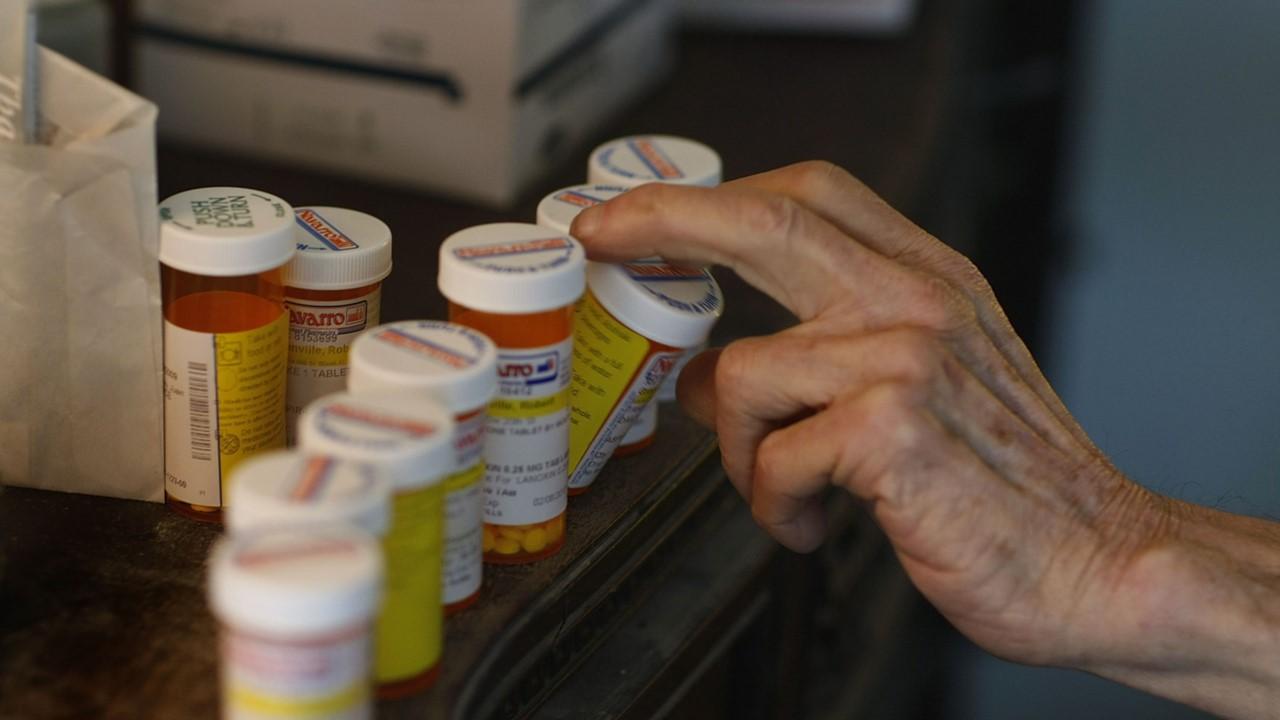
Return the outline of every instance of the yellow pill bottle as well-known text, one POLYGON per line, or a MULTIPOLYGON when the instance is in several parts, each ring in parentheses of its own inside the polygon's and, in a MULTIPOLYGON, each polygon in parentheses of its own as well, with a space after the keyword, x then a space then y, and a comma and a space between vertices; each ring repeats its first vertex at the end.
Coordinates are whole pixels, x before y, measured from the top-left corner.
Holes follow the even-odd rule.
POLYGON ((624 438, 628 430, 653 399, 661 383, 687 349, 705 341, 725 306, 720 288, 708 270, 678 268, 657 260, 643 260, 620 264, 588 263, 586 296, 579 303, 575 317, 573 380, 571 395, 573 411, 570 439, 570 492, 576 494, 586 491, 624 438))
POLYGON ((293 209, 280 198, 259 191, 232 187, 212 187, 180 192, 159 205, 164 354, 165 502, 178 513, 199 520, 220 522, 228 491, 227 480, 236 465, 250 456, 285 446, 285 402, 289 321, 284 306, 283 268, 294 252, 293 209))
POLYGON ((443 612, 441 602, 444 479, 456 470, 452 439, 454 431, 452 416, 438 404, 422 397, 396 393, 370 393, 359 396, 344 392, 326 396, 305 407, 299 419, 299 442, 303 451, 381 466, 393 486, 391 525, 382 542, 387 568, 386 592, 378 618, 376 634, 375 671, 379 698, 403 697, 431 687, 438 675, 443 639, 443 612))
POLYGON ((383 538, 390 526, 392 487, 382 468, 373 464, 291 450, 278 450, 256 456, 237 467, 233 475, 226 524, 232 534, 269 529, 324 526, 343 524, 358 527, 375 537, 383 538))
POLYGON ((286 294, 285 300, 289 315, 289 375, 286 406, 288 445, 296 444, 296 422, 302 408, 314 399, 346 389, 349 348, 362 331, 379 323, 382 281, 389 275, 392 265, 392 235, 386 224, 366 213, 335 207, 295 207, 296 253, 285 269, 286 294))
POLYGON ((338 526, 281 529, 239 534, 218 541, 210 558, 209 602, 219 625, 222 719, 233 720, 340 718, 344 720, 369 720, 374 716, 371 687, 373 619, 379 605, 383 578, 383 557, 375 539, 357 528, 338 526))
POLYGON ((584 291, 585 252, 574 238, 529 223, 499 223, 468 228, 448 237, 440 247, 439 288, 450 304, 450 321, 479 330, 493 340, 498 350, 496 397, 490 406, 485 440, 484 529, 482 538, 485 562, 505 564, 530 563, 553 555, 564 545, 569 435, 568 389, 571 377, 573 305, 584 291))
POLYGON ((445 480, 445 542, 442 598, 447 616, 473 605, 479 597, 483 577, 482 546, 484 458, 483 453, 488 406, 497 388, 497 348, 489 338, 472 328, 440 320, 410 320, 381 325, 360 336, 351 348, 348 388, 354 394, 389 390, 422 395, 435 400, 453 414, 455 422, 454 445, 458 470, 445 480))
MULTIPOLYGON (((652 182, 709 187, 719 185, 722 179, 722 160, 715 150, 694 140, 670 135, 638 135, 618 139, 602 144, 591 153, 588 162, 588 183, 629 188, 652 182)), ((620 456, 633 454, 651 446, 658 426, 659 402, 646 404, 614 454, 620 456)), ((658 401, 665 402, 675 401, 675 382, 687 361, 706 348, 705 343, 685 351, 658 391, 658 401)))

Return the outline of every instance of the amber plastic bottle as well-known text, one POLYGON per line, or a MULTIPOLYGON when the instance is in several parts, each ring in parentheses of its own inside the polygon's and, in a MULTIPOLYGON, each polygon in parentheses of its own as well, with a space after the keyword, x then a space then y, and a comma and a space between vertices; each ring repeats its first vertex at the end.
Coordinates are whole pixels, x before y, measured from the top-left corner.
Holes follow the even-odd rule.
POLYGON ((440 248, 440 290, 450 302, 449 320, 485 333, 498 346, 498 392, 490 407, 485 444, 485 522, 482 541, 485 562, 504 564, 530 563, 556 554, 564 543, 566 527, 569 418, 568 389, 571 378, 573 306, 585 288, 585 253, 575 239, 532 224, 501 223, 468 228, 446 239, 440 248))
POLYGON ((203 521, 220 521, 227 494, 226 479, 237 464, 255 454, 284 446, 284 404, 288 330, 284 302, 283 267, 293 254, 293 212, 286 202, 265 193, 240 188, 218 187, 186 191, 162 202, 160 252, 164 326, 165 464, 165 502, 178 513, 203 521))

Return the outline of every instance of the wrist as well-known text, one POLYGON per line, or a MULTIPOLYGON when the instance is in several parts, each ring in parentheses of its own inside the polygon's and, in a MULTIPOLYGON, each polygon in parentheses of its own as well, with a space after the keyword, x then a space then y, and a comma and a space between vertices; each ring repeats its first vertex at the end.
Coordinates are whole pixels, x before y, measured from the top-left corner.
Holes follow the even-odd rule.
POLYGON ((1280 704, 1280 571, 1280 533, 1273 524, 1167 500, 1160 511, 1168 514, 1170 531, 1136 555, 1115 591, 1116 625, 1126 628, 1109 649, 1080 664, 1082 668, 1145 690, 1230 717, 1262 717, 1280 704))

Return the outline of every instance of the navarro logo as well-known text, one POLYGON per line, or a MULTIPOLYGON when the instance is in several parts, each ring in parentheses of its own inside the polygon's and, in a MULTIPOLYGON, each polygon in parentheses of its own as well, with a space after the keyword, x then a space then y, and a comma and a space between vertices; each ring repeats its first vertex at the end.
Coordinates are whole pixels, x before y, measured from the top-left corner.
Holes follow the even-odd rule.
POLYGON ((367 306, 364 301, 350 306, 342 307, 311 306, 290 304, 290 325, 295 328, 314 328, 336 330, 340 335, 364 330, 367 319, 367 306))
POLYGON ((700 269, 684 269, 665 264, 651 263, 630 263, 623 266, 631 278, 640 281, 671 281, 702 280, 706 279, 705 271, 700 269))
POLYGON ((520 384, 526 386, 534 386, 554 381, 558 378, 559 361, 557 353, 550 352, 536 355, 511 357, 500 362, 498 369, 498 375, 501 381, 520 384))
POLYGON ((425 422, 373 412, 361 408, 338 404, 333 404, 323 409, 329 415, 364 425, 401 432, 410 437, 416 438, 427 437, 435 433, 437 429, 432 425, 425 422))
POLYGON ((333 458, 323 457, 315 457, 308 459, 296 483, 289 494, 289 499, 296 501, 301 501, 313 499, 317 497, 330 478, 335 464, 333 458))
POLYGON ((657 179, 668 180, 682 178, 686 176, 679 167, 665 155, 658 146, 648 139, 636 139, 627 142, 632 151, 648 168, 657 179))
POLYGON ((646 374, 646 384, 650 386, 656 386, 666 377, 676 364, 676 358, 664 356, 658 358, 656 363, 652 364, 646 374))
POLYGON ((326 246, 335 251, 342 251, 356 249, 360 246, 317 213, 309 209, 296 210, 296 221, 298 225, 326 246))
POLYGON ((458 248, 453 251, 455 256, 463 260, 469 260, 501 256, 533 253, 553 250, 572 249, 572 242, 567 238, 561 237, 548 238, 521 242, 471 246, 458 248))
POLYGON ((572 205, 583 208, 587 208, 604 202, 602 199, 594 197, 578 191, 569 190, 561 193, 555 196, 556 200, 572 205))
POLYGON ((376 340, 417 353, 456 369, 465 369, 473 365, 476 360, 454 350, 419 337, 394 329, 384 329, 373 336, 376 340))

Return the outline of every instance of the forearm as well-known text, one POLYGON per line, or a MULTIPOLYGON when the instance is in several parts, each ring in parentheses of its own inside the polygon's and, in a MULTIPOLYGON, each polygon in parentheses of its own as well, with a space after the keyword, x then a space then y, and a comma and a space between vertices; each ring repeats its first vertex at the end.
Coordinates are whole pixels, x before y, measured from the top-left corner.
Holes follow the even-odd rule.
POLYGON ((1123 622, 1136 631, 1124 642, 1124 652, 1084 664, 1092 672, 1231 718, 1280 718, 1280 525, 1174 501, 1168 507, 1177 527, 1170 538, 1137 557, 1120 591, 1126 599, 1123 622))

